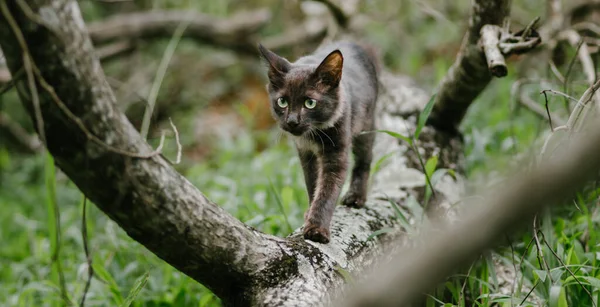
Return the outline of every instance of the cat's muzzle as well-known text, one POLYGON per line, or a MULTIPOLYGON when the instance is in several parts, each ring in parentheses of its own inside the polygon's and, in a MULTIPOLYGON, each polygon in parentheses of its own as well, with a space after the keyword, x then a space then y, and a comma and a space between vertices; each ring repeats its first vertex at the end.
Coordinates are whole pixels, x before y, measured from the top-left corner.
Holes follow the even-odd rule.
POLYGON ((290 133, 295 136, 300 136, 304 134, 308 129, 307 130, 308 126, 306 125, 287 125, 287 124, 283 126, 282 129, 290 133))

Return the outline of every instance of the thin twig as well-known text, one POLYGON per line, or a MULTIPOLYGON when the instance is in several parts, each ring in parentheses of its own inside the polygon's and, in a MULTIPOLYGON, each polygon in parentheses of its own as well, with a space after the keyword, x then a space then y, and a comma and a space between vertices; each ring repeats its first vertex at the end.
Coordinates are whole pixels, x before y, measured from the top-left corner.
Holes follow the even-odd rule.
POLYGON ((169 121, 172 128, 175 134, 175 137, 177 145, 177 155, 176 160, 174 164, 178 164, 181 162, 182 150, 182 145, 181 145, 178 131, 170 117, 169 120, 169 121))
POLYGON ((551 282, 553 281, 550 273, 550 268, 543 254, 543 252, 541 244, 538 236, 537 219, 537 215, 535 215, 533 221, 533 234, 537 251, 537 255, 538 261, 540 268, 547 271, 547 274, 551 282))
POLYGON ((564 125, 566 120, 561 119, 561 117, 553 113, 548 114, 548 110, 544 110, 539 104, 532 99, 524 92, 519 96, 518 102, 529 110, 543 118, 550 121, 552 132, 554 129, 553 123, 558 126, 564 125))
POLYGON ((20 68, 11 78, 9 81, 0 87, 0 95, 2 95, 11 89, 16 85, 16 81, 21 77, 24 72, 23 68, 20 68))
MULTIPOLYGON (((566 72, 564 77, 563 86, 563 91, 564 93, 568 93, 568 81, 574 64, 577 57, 577 55, 583 43, 583 39, 577 46, 575 52, 575 56, 572 57, 570 61, 566 72)), ((565 105, 567 111, 571 111, 569 109, 568 100, 564 100, 565 105)))
POLYGON ((23 51, 27 56, 23 58, 29 58, 30 60, 31 67, 36 76, 41 87, 45 89, 52 99, 68 118, 74 122, 86 136, 86 137, 107 150, 113 152, 123 155, 136 158, 151 158, 161 153, 158 149, 148 154, 143 154, 130 152, 116 148, 106 143, 90 132, 80 119, 74 114, 70 110, 57 95, 53 88, 43 77, 40 71, 31 57, 26 43, 22 33, 8 10, 4 1, 2 1, 0 7, 7 20, 12 20, 13 22, 11 26, 17 40, 23 51))
POLYGON ((31 61, 28 52, 23 52, 23 60, 24 66, 27 76, 28 85, 31 95, 32 102, 34 109, 35 121, 40 138, 42 144, 46 145, 46 138, 44 125, 38 92, 35 82, 31 61))
POLYGON ((555 95, 561 96, 572 101, 576 102, 580 101, 579 100, 565 93, 557 91, 550 89, 546 89, 541 91, 540 90, 540 94, 544 94, 545 96, 546 92, 548 92, 555 95))
POLYGON ((565 80, 565 78, 560 72, 554 61, 551 58, 549 61, 550 68, 551 70, 558 80, 560 82, 564 84, 565 80))
POLYGON ((7 133, 13 136, 14 140, 18 142, 27 150, 32 153, 37 153, 44 148, 43 147, 38 137, 34 135, 30 135, 20 124, 11 119, 9 115, 1 111, 0 112, 0 128, 4 129, 7 133))
POLYGON ((550 127, 552 132, 554 131, 554 128, 552 124, 552 117, 549 109, 548 98, 546 92, 543 91, 542 93, 543 93, 545 101, 545 107, 547 114, 549 122, 550 127))
POLYGON ((467 283, 473 267, 475 263, 474 261, 473 263, 471 263, 469 268, 467 272, 467 275, 464 281, 463 282, 459 296, 458 306, 461 306, 462 301, 464 300, 464 296, 466 285, 467 283))

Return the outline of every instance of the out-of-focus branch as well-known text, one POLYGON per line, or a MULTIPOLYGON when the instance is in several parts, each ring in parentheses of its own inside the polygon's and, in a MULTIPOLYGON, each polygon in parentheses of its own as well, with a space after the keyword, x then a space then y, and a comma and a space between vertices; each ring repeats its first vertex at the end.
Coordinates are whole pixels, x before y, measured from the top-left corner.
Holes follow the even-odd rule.
POLYGON ((199 13, 187 11, 154 11, 116 15, 108 19, 90 24, 88 28, 91 37, 95 44, 99 44, 117 39, 162 38, 170 38, 178 25, 183 22, 190 22, 182 36, 247 53, 255 54, 256 46, 252 38, 258 30, 269 22, 271 15, 268 9, 260 9, 254 11, 238 13, 228 18, 219 18, 199 13))
POLYGON ((423 243, 410 250, 404 250, 390 257, 392 261, 387 265, 379 268, 363 283, 356 286, 349 297, 337 306, 405 306, 452 272, 459 266, 473 260, 483 251, 498 244, 502 235, 513 230, 523 222, 529 220, 546 206, 556 203, 569 196, 597 174, 600 169, 600 122, 596 121, 584 134, 575 135, 563 152, 550 159, 544 166, 526 174, 521 174, 510 180, 506 180, 507 187, 491 193, 486 198, 488 205, 473 207, 461 222, 451 226, 445 225, 430 231, 415 241, 423 243))
POLYGON ((95 48, 95 51, 100 60, 107 61, 111 59, 133 50, 135 48, 135 44, 127 39, 122 41, 118 41, 111 43, 95 48))
POLYGON ((314 42, 318 42, 324 38, 327 33, 327 22, 317 23, 311 22, 311 24, 305 24, 291 29, 278 35, 267 37, 262 40, 261 44, 267 48, 273 50, 277 50, 300 43, 314 42))
POLYGON ((349 16, 343 11, 341 7, 334 3, 330 0, 311 0, 313 1, 323 3, 329 10, 333 16, 337 24, 343 28, 346 28, 348 24, 349 20, 349 16))
POLYGON ((528 96, 525 92, 521 92, 517 100, 521 104, 527 108, 535 114, 545 119, 550 121, 553 125, 560 126, 564 125, 567 122, 559 116, 552 113, 551 112, 549 116, 547 111, 541 106, 528 96))
POLYGON ((491 79, 491 75, 489 71, 485 56, 479 44, 481 30, 484 25, 491 25, 502 26, 504 21, 510 15, 510 0, 474 0, 468 30, 456 60, 439 86, 436 103, 430 117, 429 123, 439 129, 456 134, 458 126, 471 103, 487 85, 491 79))
POLYGON ((9 117, 6 113, 0 112, 0 134, 3 130, 6 136, 11 138, 13 142, 19 145, 20 149, 30 153, 35 153, 39 152, 42 148, 42 144, 39 139, 35 136, 30 135, 27 131, 16 122, 9 117))
POLYGON ((506 75, 507 70, 504 58, 513 53, 521 53, 531 50, 540 43, 540 37, 534 29, 537 19, 528 25, 525 29, 514 34, 510 33, 505 23, 509 15, 510 9, 510 1, 474 0, 470 22, 470 26, 455 62, 439 86, 436 102, 429 121, 433 126, 441 130, 452 133, 457 133, 458 126, 471 103, 487 85, 493 76, 501 77, 506 75))
POLYGON ((596 77, 595 68, 591 56, 589 49, 586 43, 582 41, 582 37, 575 30, 571 29, 567 29, 567 30, 560 32, 558 36, 558 40, 564 39, 568 41, 570 45, 575 47, 581 44, 581 45, 578 49, 577 55, 582 65, 586 78, 588 85, 594 84, 596 77))

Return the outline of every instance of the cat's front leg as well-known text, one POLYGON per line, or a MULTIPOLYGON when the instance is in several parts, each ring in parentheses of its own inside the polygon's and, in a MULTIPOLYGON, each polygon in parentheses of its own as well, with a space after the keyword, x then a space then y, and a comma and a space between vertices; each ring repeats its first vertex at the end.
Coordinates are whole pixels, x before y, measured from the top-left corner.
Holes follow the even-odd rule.
POLYGON ((305 239, 322 243, 328 243, 330 239, 330 232, 329 230, 331 219, 347 173, 348 163, 348 148, 344 147, 326 153, 322 158, 319 168, 320 170, 314 194, 314 198, 308 212, 305 217, 305 221, 303 233, 305 239))
POLYGON ((316 186, 318 178, 318 161, 317 157, 314 153, 309 150, 298 149, 299 156, 302 168, 308 195, 309 199, 309 204, 311 204, 314 198, 316 186))

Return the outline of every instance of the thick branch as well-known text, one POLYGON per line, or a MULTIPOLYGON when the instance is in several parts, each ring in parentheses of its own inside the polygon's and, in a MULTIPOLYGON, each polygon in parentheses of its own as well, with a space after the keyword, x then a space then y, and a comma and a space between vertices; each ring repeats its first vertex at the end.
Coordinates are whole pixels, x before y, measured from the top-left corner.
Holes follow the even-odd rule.
MULTIPOLYGON (((13 1, 0 0, 0 4, 7 8, 0 17, 0 43, 12 73, 23 67, 23 57, 29 57, 39 70, 37 84, 48 149, 58 165, 90 200, 114 220, 133 238, 175 267, 208 287, 225 300, 239 298, 240 292, 251 275, 265 266, 266 251, 270 257, 278 254, 277 241, 252 230, 211 202, 158 155, 144 160, 116 152, 89 139, 89 135, 82 130, 81 125, 102 142, 118 150, 139 153, 148 153, 152 151, 123 115, 116 108, 115 99, 93 50, 75 1, 38 1, 31 7, 52 30, 27 18, 13 1), (16 36, 21 31, 24 43, 31 47, 28 55, 16 36), (15 19, 18 29, 8 24, 11 19, 15 19)), ((22 78, 17 81, 20 97, 32 115, 33 108, 30 89, 22 78)))
POLYGON ((468 30, 456 60, 439 86, 439 90, 436 99, 436 103, 430 118, 430 123, 439 129, 454 133, 457 129, 469 106, 490 81, 492 77, 488 69, 485 56, 478 44, 480 39, 480 32, 484 24, 502 26, 504 19, 510 15, 510 0, 474 0, 468 30))
POLYGON ((117 39, 160 38, 170 37, 181 23, 189 23, 182 36, 247 53, 256 54, 256 45, 252 37, 261 28, 269 22, 271 15, 267 8, 254 11, 239 13, 226 19, 217 18, 192 11, 154 11, 117 15, 105 20, 90 24, 89 33, 94 43, 98 44, 117 39))

